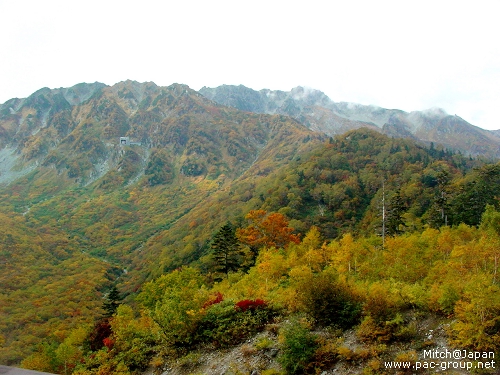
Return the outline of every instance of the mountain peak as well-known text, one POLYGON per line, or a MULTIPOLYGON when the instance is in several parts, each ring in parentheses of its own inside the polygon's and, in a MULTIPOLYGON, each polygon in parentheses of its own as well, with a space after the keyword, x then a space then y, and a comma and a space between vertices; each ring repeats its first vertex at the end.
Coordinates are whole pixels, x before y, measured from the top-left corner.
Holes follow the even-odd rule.
POLYGON ((431 108, 425 109, 422 111, 419 112, 424 116, 428 117, 441 118, 448 116, 448 113, 442 108, 437 107, 433 107, 431 108))

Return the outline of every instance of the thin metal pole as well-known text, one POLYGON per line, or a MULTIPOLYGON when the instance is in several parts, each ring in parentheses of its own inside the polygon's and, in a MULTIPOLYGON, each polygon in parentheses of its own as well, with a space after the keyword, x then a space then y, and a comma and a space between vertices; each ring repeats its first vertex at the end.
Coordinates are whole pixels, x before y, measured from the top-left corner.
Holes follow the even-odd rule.
POLYGON ((385 231, 386 233, 385 226, 385 215, 386 217, 385 208, 385 179, 383 182, 383 189, 382 208, 382 234, 383 244, 383 248, 385 248, 385 231))

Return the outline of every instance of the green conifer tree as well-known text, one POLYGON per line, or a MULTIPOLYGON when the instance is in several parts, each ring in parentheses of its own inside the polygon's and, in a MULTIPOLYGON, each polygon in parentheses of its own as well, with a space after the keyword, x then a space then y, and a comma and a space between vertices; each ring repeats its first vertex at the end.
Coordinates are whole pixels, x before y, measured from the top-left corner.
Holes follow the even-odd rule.
POLYGON ((113 316, 116 312, 117 309, 120 304, 121 298, 117 289, 114 285, 110 290, 103 305, 103 308, 105 311, 104 317, 109 317, 113 316))
POLYGON ((227 276, 229 272, 238 270, 241 263, 243 254, 237 238, 235 234, 235 230, 230 223, 223 225, 214 237, 211 245, 213 258, 215 262, 215 271, 218 273, 223 273, 227 276))
POLYGON ((429 222, 430 226, 434 228, 438 228, 444 225, 448 225, 449 208, 448 199, 448 192, 450 177, 448 172, 444 170, 440 170, 436 176, 437 190, 437 194, 434 200, 434 202, 429 211, 429 222))
POLYGON ((391 199, 389 204, 389 208, 387 217, 387 221, 386 230, 388 235, 396 235, 402 233, 402 227, 406 226, 403 220, 402 216, 406 210, 406 208, 402 198, 400 194, 400 190, 398 189, 391 199))

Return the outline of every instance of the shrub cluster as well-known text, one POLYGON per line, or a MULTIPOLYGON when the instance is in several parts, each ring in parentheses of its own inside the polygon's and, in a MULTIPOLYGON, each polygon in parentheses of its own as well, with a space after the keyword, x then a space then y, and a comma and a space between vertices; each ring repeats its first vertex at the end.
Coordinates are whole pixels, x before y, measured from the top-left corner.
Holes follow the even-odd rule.
POLYGON ((318 347, 317 336, 311 333, 308 326, 297 319, 293 319, 282 329, 280 333, 282 340, 281 354, 278 359, 278 360, 288 374, 301 374, 307 371, 318 347))
POLYGON ((264 308, 266 307, 266 303, 261 299, 251 300, 246 299, 238 302, 235 304, 235 308, 244 312, 248 310, 254 311, 260 308, 264 308))
POLYGON ((338 282, 337 278, 330 273, 325 272, 318 275, 304 284, 302 297, 307 312, 315 319, 316 323, 322 326, 333 326, 342 329, 348 329, 357 324, 361 315, 362 305, 359 300, 349 288, 349 287, 338 282))
POLYGON ((262 300, 242 300, 235 304, 228 300, 211 306, 206 312, 199 323, 195 342, 205 344, 211 344, 217 347, 225 347, 236 344, 262 329, 266 323, 270 321, 277 313, 262 300))

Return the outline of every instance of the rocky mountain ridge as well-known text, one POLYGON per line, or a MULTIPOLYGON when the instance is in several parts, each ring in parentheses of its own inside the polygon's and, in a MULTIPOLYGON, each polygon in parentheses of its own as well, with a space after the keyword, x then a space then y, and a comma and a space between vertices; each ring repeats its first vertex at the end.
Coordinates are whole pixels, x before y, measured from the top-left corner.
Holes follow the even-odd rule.
MULTIPOLYGON (((313 130, 331 136, 362 127, 367 127, 393 137, 406 137, 460 151, 465 154, 490 158, 500 158, 500 138, 499 131, 489 131, 473 125, 456 115, 449 115, 444 110, 437 108, 421 111, 405 112, 401 110, 343 102, 334 102, 321 91, 302 87, 296 87, 287 92, 283 91, 265 89, 258 91, 242 86, 223 85, 215 88, 204 87, 197 93, 183 85, 178 85, 191 93, 200 94, 222 105, 236 108, 243 111, 264 114, 277 114, 289 116, 313 130)), ((14 98, 0 105, 0 147, 3 159, 11 161, 15 149, 17 153, 28 146, 30 158, 34 153, 47 151, 55 146, 54 141, 42 142, 35 142, 37 133, 51 125, 59 126, 58 133, 53 138, 61 140, 61 136, 68 135, 77 120, 68 121, 68 112, 95 96, 102 96, 104 92, 113 93, 114 100, 123 113, 111 120, 121 122, 124 126, 123 116, 135 116, 135 121, 146 121, 136 113, 147 110, 150 121, 161 121, 167 117, 169 113, 159 109, 151 110, 162 98, 156 99, 165 90, 153 83, 141 83, 133 81, 126 81, 110 86, 97 82, 91 84, 81 83, 69 88, 48 89, 42 88, 27 98, 22 99, 14 98)), ((5 180, 7 171, 5 165, 1 170, 5 180)), ((121 131, 122 136, 129 130, 126 125, 121 131)), ((19 172, 24 168, 17 168, 19 172)))
POLYGON ((182 174, 193 176, 227 173, 230 169, 240 174, 252 164, 266 145, 286 128, 290 127, 302 132, 306 130, 301 124, 282 116, 251 115, 214 103, 187 86, 176 84, 162 88, 152 83, 142 83, 127 81, 111 86, 100 84, 80 84, 67 89, 41 89, 25 99, 12 99, 0 106, 0 183, 8 183, 40 167, 55 168, 60 176, 78 180, 79 184, 87 184, 99 178, 115 167, 121 171, 125 170, 123 159, 124 149, 118 145, 120 137, 126 136, 143 146, 128 150, 128 156, 142 160, 142 168, 136 169, 134 176, 144 172, 148 163, 150 151, 154 149, 166 149, 169 155, 171 166, 182 174))
POLYGON ((291 116, 312 130, 319 131, 331 136, 362 127, 367 127, 393 137, 403 137, 434 144, 475 156, 483 156, 487 158, 500 158, 500 138, 497 131, 489 131, 473 125, 456 115, 450 115, 440 108, 435 108, 423 111, 406 112, 395 109, 387 109, 375 106, 333 101, 320 91, 299 86, 288 92, 282 91, 274 91, 266 89, 258 91, 242 86, 223 85, 215 88, 203 87, 199 92, 209 98, 223 105, 232 106, 241 110, 259 113, 280 114, 291 116))

